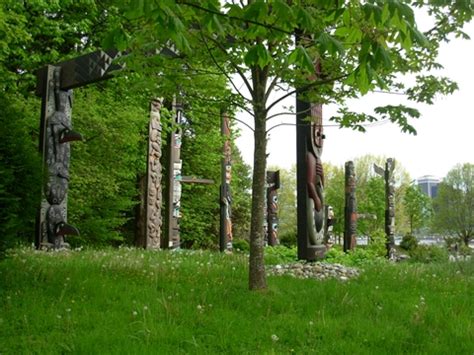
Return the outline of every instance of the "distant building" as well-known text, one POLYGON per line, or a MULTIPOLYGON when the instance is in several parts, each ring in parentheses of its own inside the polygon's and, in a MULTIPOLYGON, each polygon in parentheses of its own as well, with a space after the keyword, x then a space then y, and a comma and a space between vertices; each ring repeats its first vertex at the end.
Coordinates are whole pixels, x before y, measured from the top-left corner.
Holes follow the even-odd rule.
POLYGON ((426 175, 416 179, 416 183, 420 188, 423 193, 432 198, 436 197, 437 195, 438 190, 438 186, 440 182, 440 179, 430 175, 426 175))

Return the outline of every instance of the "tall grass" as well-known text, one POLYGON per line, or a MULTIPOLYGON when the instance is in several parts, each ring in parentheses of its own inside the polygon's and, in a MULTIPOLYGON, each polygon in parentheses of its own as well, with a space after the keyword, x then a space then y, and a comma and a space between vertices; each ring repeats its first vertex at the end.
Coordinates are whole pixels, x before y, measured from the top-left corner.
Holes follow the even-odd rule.
POLYGON ((16 249, 0 265, 0 354, 30 353, 84 353, 161 354, 216 353, 271 354, 276 353, 380 354, 387 353, 472 354, 474 350, 473 262, 432 264, 379 264, 367 267, 359 278, 346 282, 334 280, 319 281, 295 279, 291 277, 268 277, 269 289, 264 292, 249 292, 247 286, 247 257, 243 255, 224 255, 208 252, 156 252, 131 249, 51 253, 37 252, 27 249, 16 249))

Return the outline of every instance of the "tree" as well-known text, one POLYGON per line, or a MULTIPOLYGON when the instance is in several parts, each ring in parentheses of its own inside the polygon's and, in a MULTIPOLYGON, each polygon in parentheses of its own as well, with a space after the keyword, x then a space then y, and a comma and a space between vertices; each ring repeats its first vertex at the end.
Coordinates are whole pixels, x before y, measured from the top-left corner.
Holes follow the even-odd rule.
MULTIPOLYGON (((324 103, 335 102, 341 104, 340 116, 332 118, 342 126, 363 129, 360 122, 377 120, 377 115, 399 124, 403 131, 415 132, 407 120, 411 117, 419 117, 419 112, 409 107, 391 105, 375 108, 375 116, 350 112, 344 105, 345 100, 363 95, 372 90, 403 90, 414 101, 431 103, 435 93, 452 93, 457 86, 447 78, 439 78, 426 71, 439 67, 436 57, 440 41, 447 40, 451 33, 462 35, 461 26, 472 18, 473 4, 468 1, 440 1, 425 3, 419 0, 393 1, 372 0, 365 2, 354 0, 329 2, 325 1, 236 1, 222 3, 216 0, 199 1, 129 1, 120 2, 127 22, 119 24, 109 38, 115 40, 107 42, 123 49, 141 50, 143 56, 130 59, 129 67, 138 70, 156 64, 163 65, 165 58, 151 55, 172 44, 179 53, 171 59, 177 72, 196 73, 196 63, 206 63, 227 78, 240 98, 231 102, 252 115, 255 141, 252 188, 252 211, 250 233, 249 288, 255 290, 267 288, 263 256, 263 214, 266 162, 267 120, 271 118, 269 111, 285 98, 299 92, 308 101, 324 103), (434 20, 434 27, 422 34, 417 28, 413 8, 424 7, 434 20), (407 87, 400 78, 404 74, 416 75, 415 85, 407 87), (232 73, 239 76, 247 92, 241 92, 231 77, 232 73), (283 90, 282 96, 271 103, 270 94, 276 89, 283 90), (323 69, 318 78, 314 77, 314 65, 318 61, 323 69), (294 35, 297 30, 300 39, 296 44, 294 35)), ((181 78, 173 82, 181 88, 191 81, 181 78)))
POLYGON ((422 193, 421 189, 415 185, 411 185, 407 187, 404 195, 403 202, 408 219, 409 223, 410 230, 410 234, 413 234, 415 230, 423 227, 428 225, 430 219, 432 215, 432 207, 430 198, 426 195, 422 193))
POLYGON ((451 235, 457 235, 467 247, 474 234, 474 164, 466 163, 464 164, 455 166, 452 170, 451 169, 438 187, 438 194, 433 202, 434 208, 434 229, 442 233, 447 233, 451 235))

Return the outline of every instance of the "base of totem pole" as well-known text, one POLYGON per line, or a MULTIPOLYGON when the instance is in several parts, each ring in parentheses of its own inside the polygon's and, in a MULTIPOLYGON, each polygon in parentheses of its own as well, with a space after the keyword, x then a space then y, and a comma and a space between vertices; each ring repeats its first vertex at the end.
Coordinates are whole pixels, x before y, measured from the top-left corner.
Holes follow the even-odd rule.
POLYGON ((320 245, 316 246, 308 246, 305 251, 305 255, 303 259, 307 260, 308 261, 313 261, 322 260, 325 256, 327 249, 325 245, 320 245))

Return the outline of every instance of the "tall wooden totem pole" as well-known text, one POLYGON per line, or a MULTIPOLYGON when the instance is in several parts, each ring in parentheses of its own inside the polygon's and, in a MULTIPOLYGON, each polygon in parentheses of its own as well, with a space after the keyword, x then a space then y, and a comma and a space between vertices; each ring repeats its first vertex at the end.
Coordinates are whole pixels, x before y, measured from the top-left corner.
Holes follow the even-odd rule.
POLYGON ((72 129, 71 115, 73 100, 73 95, 71 89, 109 78, 112 71, 122 68, 112 63, 114 59, 121 54, 117 51, 98 51, 53 66, 49 65, 38 71, 37 95, 42 97, 39 150, 42 155, 45 174, 42 192, 42 199, 36 220, 35 244, 37 248, 47 248, 60 249, 66 247, 65 236, 79 234, 78 229, 67 223, 67 198, 69 182, 70 148, 70 142, 81 140, 81 135, 72 129))
POLYGON ((230 187, 232 175, 231 146, 231 139, 230 141, 231 134, 229 117, 225 112, 221 112, 221 134, 224 140, 221 162, 221 175, 220 198, 220 251, 232 251, 232 241, 233 237, 232 232, 231 207, 232 202, 231 195, 231 191, 230 187))
MULTIPOLYGON (((298 259, 315 260, 324 256, 326 249, 324 242, 324 234, 326 221, 324 203, 324 176, 321 158, 323 149, 323 141, 325 137, 323 133, 322 114, 322 104, 308 102, 302 98, 304 93, 298 93, 296 99, 297 123, 297 221, 298 259)), ((316 64, 316 77, 320 72, 320 66, 316 64)))
POLYGON ((354 165, 352 161, 345 162, 345 204, 344 215, 344 239, 343 248, 344 252, 354 249, 356 244, 356 236, 357 220, 358 216, 357 212, 356 193, 355 195, 356 187, 356 182, 354 165))
POLYGON ((266 222, 266 239, 267 245, 272 246, 279 244, 278 235, 278 194, 278 190, 280 187, 280 170, 276 171, 267 171, 266 177, 267 187, 266 195, 267 199, 266 222))
POLYGON ((385 215, 386 248, 387 252, 386 257, 392 259, 395 255, 395 242, 394 238, 395 230, 395 183, 394 176, 395 160, 391 158, 388 158, 385 165, 385 169, 375 164, 374 165, 374 169, 377 174, 384 178, 385 182, 385 198, 386 202, 385 215))
POLYGON ((165 213, 164 228, 165 232, 160 245, 164 248, 170 248, 174 249, 180 247, 179 219, 181 215, 180 209, 181 205, 181 185, 182 175, 181 177, 182 163, 180 157, 182 133, 180 126, 182 122, 183 108, 181 103, 175 99, 173 102, 172 109, 174 113, 174 120, 175 128, 169 134, 167 144, 167 162, 168 160, 166 187, 165 204, 166 209, 165 213))
POLYGON ((160 113, 162 103, 160 99, 156 99, 151 102, 150 109, 149 136, 147 163, 147 174, 145 208, 146 222, 144 243, 143 247, 151 249, 159 249, 161 242, 161 235, 162 219, 161 215, 162 205, 162 168, 160 160, 162 155, 161 144, 161 135, 162 131, 160 113))

